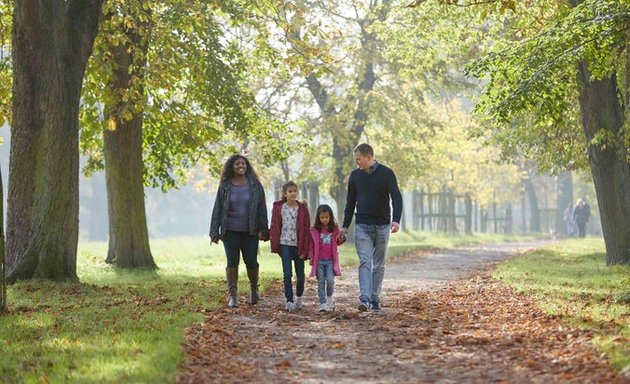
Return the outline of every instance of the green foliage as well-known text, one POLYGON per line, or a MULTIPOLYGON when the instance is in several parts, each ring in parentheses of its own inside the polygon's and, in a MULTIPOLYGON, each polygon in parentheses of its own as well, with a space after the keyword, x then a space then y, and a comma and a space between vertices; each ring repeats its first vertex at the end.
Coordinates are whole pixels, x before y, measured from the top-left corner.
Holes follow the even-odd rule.
POLYGON ((627 341, 630 336, 630 326, 627 321, 630 311, 630 306, 623 302, 615 302, 615 298, 624 292, 622 282, 630 272, 630 267, 606 267, 605 260, 604 245, 602 239, 572 239, 551 245, 543 249, 507 262, 499 266, 493 274, 517 289, 535 297, 539 304, 546 312, 561 316, 574 325, 594 330, 596 337, 596 345, 605 350, 609 354, 612 364, 619 369, 630 366, 630 352, 627 341))
POLYGON ((11 58, 10 54, 11 50, 12 11, 12 2, 0 2, 0 127, 5 123, 10 121, 12 113, 12 79, 11 58))
POLYGON ((255 59, 264 61, 270 58, 255 50, 246 39, 250 35, 255 36, 256 30, 262 24, 249 23, 249 18, 256 19, 256 9, 249 9, 247 3, 176 0, 163 0, 156 2, 136 2, 114 1, 106 3, 101 27, 85 82, 83 97, 81 146, 84 153, 90 156, 87 173, 103 168, 102 135, 103 129, 111 129, 108 117, 114 115, 127 121, 138 114, 143 117, 145 183, 154 187, 161 185, 163 189, 175 186, 185 178, 185 170, 198 163, 206 164, 212 171, 217 171, 226 155, 240 150, 244 142, 257 140, 264 149, 266 159, 285 156, 281 138, 286 128, 258 106, 250 85, 252 78, 248 62, 253 51, 259 54, 255 59), (113 72, 116 65, 112 54, 121 48, 133 52, 133 62, 130 67, 131 77, 128 84, 114 84, 113 72), (146 57, 142 52, 142 45, 148 45, 146 57), (110 106, 116 106, 119 110, 105 110, 110 106))
MULTIPOLYGON (((483 94, 476 106, 476 112, 482 122, 480 133, 487 132, 494 136, 494 142, 500 143, 508 156, 519 150, 529 158, 535 158, 541 170, 576 168, 585 169, 587 165, 585 145, 594 143, 585 143, 579 127, 577 100, 578 91, 577 68, 579 62, 584 61, 588 62, 594 78, 600 79, 616 72, 620 67, 620 59, 626 32, 630 23, 630 4, 624 1, 612 1, 588 0, 573 9, 560 1, 546 10, 552 14, 532 30, 522 32, 507 39, 497 40, 492 51, 468 67, 469 73, 487 81, 483 94)), ((508 18, 495 21, 517 29, 522 20, 520 12, 516 12, 508 18)))

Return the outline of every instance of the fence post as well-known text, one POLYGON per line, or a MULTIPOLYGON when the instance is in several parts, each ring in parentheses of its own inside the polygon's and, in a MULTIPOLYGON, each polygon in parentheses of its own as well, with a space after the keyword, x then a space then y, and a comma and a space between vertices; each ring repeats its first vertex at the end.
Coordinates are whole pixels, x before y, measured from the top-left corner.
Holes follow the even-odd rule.
POLYGON ((456 198, 453 190, 448 188, 447 193, 448 217, 447 224, 448 222, 448 233, 458 233, 456 217, 456 198))
POLYGON ((472 212, 473 208, 471 195, 469 191, 468 193, 465 194, 465 233, 469 235, 472 234, 472 212))
POLYGON ((447 208, 446 197, 446 188, 444 185, 440 190, 438 200, 438 221, 437 225, 438 231, 443 232, 447 232, 446 217, 447 208))
POLYGON ((429 192, 427 195, 428 211, 429 215, 428 220, 428 228, 429 230, 433 230, 434 224, 434 219, 433 215, 434 211, 433 207, 434 197, 434 193, 429 192))
POLYGON ((512 209, 511 204, 508 204, 508 205, 505 212, 505 233, 509 234, 512 233, 512 209))

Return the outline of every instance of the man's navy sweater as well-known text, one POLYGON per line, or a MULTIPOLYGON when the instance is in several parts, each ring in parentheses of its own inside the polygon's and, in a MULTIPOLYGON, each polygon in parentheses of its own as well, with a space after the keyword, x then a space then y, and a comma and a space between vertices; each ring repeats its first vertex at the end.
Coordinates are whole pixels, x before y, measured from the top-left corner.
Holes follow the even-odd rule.
POLYGON ((402 196, 400 192, 394 172, 389 168, 376 162, 373 172, 369 173, 358 168, 352 171, 349 178, 348 185, 347 199, 344 214, 343 228, 348 228, 352 221, 352 216, 355 212, 357 224, 380 225, 386 225, 392 222, 400 223, 402 212, 402 196), (393 218, 390 212, 390 196, 392 201, 393 211, 393 218))

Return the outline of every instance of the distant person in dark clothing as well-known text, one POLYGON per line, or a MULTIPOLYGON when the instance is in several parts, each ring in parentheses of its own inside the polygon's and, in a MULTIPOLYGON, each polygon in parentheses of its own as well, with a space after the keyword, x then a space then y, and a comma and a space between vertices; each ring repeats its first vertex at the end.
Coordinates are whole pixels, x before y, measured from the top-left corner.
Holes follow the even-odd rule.
POLYGON ((391 169, 377 162, 374 158, 373 148, 367 144, 360 144, 354 150, 354 157, 358 168, 352 171, 349 177, 347 195, 343 225, 338 236, 338 241, 344 241, 354 214, 356 219, 355 226, 355 245, 359 260, 358 274, 360 293, 358 310, 363 312, 369 310, 380 311, 380 297, 385 267, 385 259, 390 233, 396 233, 400 228, 400 221, 402 213, 402 196, 398 186, 396 176, 391 169), (390 209, 390 199, 393 209, 393 214, 390 209))
POLYGON ((586 234, 586 224, 590 217, 590 207, 583 198, 579 198, 574 209, 573 217, 578 226, 578 231, 579 237, 584 238, 586 234))

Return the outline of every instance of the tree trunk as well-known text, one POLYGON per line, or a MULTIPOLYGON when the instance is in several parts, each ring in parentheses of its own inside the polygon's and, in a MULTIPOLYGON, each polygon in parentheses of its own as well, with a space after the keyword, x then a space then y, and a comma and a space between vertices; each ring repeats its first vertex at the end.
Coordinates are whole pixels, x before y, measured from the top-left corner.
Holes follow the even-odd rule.
MULTIPOLYGON (((112 263, 121 268, 157 268, 150 250, 145 208, 142 151, 142 132, 143 118, 141 113, 132 112, 131 103, 141 103, 142 100, 128 100, 120 100, 106 107, 108 126, 104 133, 104 150, 109 221, 109 247, 106 262, 112 263), (125 109, 130 112, 131 118, 122 113, 125 109)), ((137 89, 139 97, 144 98, 144 87, 133 88, 136 81, 142 82, 146 68, 147 39, 142 37, 132 28, 125 31, 130 42, 118 46, 112 53, 116 67, 111 86, 114 95, 134 94, 137 89), (134 52, 140 52, 141 58, 134 57, 134 52)))
POLYGON ((76 252, 78 237, 78 166, 79 162, 78 143, 78 118, 80 95, 85 68, 97 33, 102 0, 68 0, 64 2, 48 2, 33 0, 14 1, 13 34, 13 115, 11 133, 7 228, 7 264, 9 281, 35 277, 59 280, 76 277, 76 252))
MULTIPOLYGON (((376 36, 369 31, 371 25, 377 20, 366 18, 357 21, 361 31, 361 46, 362 56, 357 69, 357 75, 355 82, 357 89, 356 94, 352 94, 339 109, 347 115, 341 116, 329 99, 329 94, 316 76, 312 73, 306 76, 307 85, 320 109, 321 117, 325 124, 331 127, 331 133, 333 144, 333 164, 334 179, 329 192, 337 204, 337 213, 339 222, 343 222, 347 190, 347 179, 354 163, 353 149, 358 145, 366 126, 369 116, 369 109, 367 97, 368 93, 372 91, 376 82, 376 76, 374 70, 374 60, 376 56, 376 36)), ((377 19, 384 21, 391 6, 389 1, 384 1, 377 13, 377 19)), ((353 239, 353 234, 349 233, 348 239, 353 239)), ((378 154, 374 155, 378 160, 378 154)))
POLYGON ((7 287, 5 265, 6 265, 5 248, 4 228, 4 224, 2 219, 4 216, 4 211, 3 204, 4 200, 3 193, 4 195, 3 189, 2 174, 0 169, 0 312, 5 311, 7 307, 7 287))
POLYGON ((567 207, 572 207, 574 199, 573 194, 573 181, 571 171, 566 171, 557 176, 557 193, 556 228, 558 233, 566 233, 566 224, 564 220, 564 212, 567 207))
POLYGON ((590 166, 598 202, 603 234, 606 248, 606 261, 607 265, 620 264, 630 264, 630 228, 627 224, 627 219, 630 215, 630 165, 627 159, 627 149, 624 144, 620 130, 624 122, 623 108, 618 98, 619 91, 615 75, 601 80, 591 80, 587 62, 582 62, 579 66, 580 91, 579 98, 583 130, 588 144, 600 132, 605 132, 610 141, 603 145, 588 145, 588 153, 590 166))
POLYGON ((526 192, 530 206, 530 232, 536 233, 537 232, 541 232, 540 217, 540 213, 537 198, 535 191, 534 185, 532 181, 530 171, 528 177, 524 181, 526 192))

